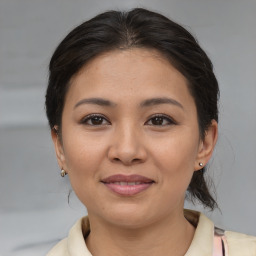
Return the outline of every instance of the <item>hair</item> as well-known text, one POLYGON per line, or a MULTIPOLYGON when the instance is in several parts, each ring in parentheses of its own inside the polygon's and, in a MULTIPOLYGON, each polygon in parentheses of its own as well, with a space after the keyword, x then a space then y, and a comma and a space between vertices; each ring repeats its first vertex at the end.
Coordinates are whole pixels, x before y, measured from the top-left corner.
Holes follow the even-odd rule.
MULTIPOLYGON (((107 52, 118 49, 123 50, 134 48, 143 48, 156 50, 174 66, 178 71, 182 73, 187 80, 188 88, 196 104, 200 136, 202 140, 213 119, 218 121, 218 107, 219 89, 217 81, 213 71, 213 65, 205 52, 199 45, 197 41, 185 28, 164 16, 154 12, 140 8, 137 8, 127 12, 115 11, 110 11, 100 14, 76 27, 66 36, 56 49, 51 59, 49 67, 49 78, 45 104, 47 116, 51 130, 56 124, 61 131, 61 125, 62 113, 65 101, 65 97, 70 86, 70 82, 72 77, 93 58, 107 52)), ((212 210, 218 205, 210 193, 204 177, 205 167, 194 173, 187 191, 187 196, 193 203, 195 199, 212 210)))

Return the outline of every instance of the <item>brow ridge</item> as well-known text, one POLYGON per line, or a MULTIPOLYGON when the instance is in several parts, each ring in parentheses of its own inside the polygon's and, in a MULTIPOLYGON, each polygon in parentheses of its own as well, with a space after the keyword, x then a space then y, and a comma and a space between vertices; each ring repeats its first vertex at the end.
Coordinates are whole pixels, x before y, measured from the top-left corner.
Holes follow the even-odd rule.
MULTIPOLYGON (((163 104, 171 104, 179 107, 183 109, 183 105, 174 99, 165 97, 158 97, 156 98, 146 99, 140 103, 140 107, 146 107, 163 104)), ((108 106, 113 107, 117 105, 117 104, 106 99, 102 98, 88 98, 80 100, 77 104, 76 102, 74 109, 75 108, 83 104, 93 104, 101 106, 108 106)))
POLYGON ((93 104, 101 106, 116 106, 116 104, 106 99, 100 98, 85 98, 87 99, 83 99, 79 101, 79 102, 75 104, 74 108, 75 108, 83 104, 93 104))
POLYGON ((145 107, 157 105, 164 104, 170 104, 175 105, 183 109, 183 105, 179 102, 174 99, 165 97, 157 97, 159 98, 155 98, 144 100, 140 105, 141 107, 145 107))

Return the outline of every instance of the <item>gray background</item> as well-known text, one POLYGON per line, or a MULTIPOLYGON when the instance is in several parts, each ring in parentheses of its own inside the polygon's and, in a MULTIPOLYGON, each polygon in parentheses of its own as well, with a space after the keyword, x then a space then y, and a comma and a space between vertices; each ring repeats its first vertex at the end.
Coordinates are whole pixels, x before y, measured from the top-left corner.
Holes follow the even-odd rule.
MULTIPOLYGON (((129 9, 135 7, 146 7, 164 14, 184 25, 196 36, 214 63, 221 90, 220 113, 220 134, 218 144, 210 165, 209 175, 213 177, 217 191, 217 197, 222 212, 217 210, 212 213, 205 211, 220 227, 245 233, 256 235, 256 207, 255 203, 256 191, 256 85, 256 0, 185 0, 112 1, 70 0, 0 0, 0 245, 0 255, 6 256, 11 255, 44 255, 57 240, 66 236, 69 229, 75 220, 87 212, 72 192, 69 205, 67 198, 70 186, 67 178, 61 179, 57 165, 44 112, 44 96, 47 80, 47 67, 51 54, 59 42, 70 30, 83 21, 106 9, 129 9)), ((186 207, 194 207, 188 203, 186 207)))

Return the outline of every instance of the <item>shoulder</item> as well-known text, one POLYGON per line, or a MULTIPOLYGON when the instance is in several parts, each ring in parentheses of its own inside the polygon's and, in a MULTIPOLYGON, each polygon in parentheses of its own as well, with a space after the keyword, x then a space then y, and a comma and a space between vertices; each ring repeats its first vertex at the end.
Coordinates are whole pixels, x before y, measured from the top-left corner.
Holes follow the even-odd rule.
MULTIPOLYGON (((227 256, 256 256, 256 237, 240 233, 229 231, 225 231, 221 229, 214 227, 214 223, 206 216, 202 213, 194 211, 189 210, 185 210, 184 213, 185 217, 189 220, 190 223, 196 227, 195 234, 192 243, 186 256, 195 255, 203 255, 199 253, 204 249, 204 255, 212 255, 212 250, 214 250, 222 247, 222 245, 219 246, 219 239, 216 239, 217 243, 215 245, 215 238, 220 237, 224 243, 225 251, 227 256)), ((215 254, 220 256, 221 254, 215 254)))
POLYGON ((225 233, 225 237, 227 242, 227 245, 229 253, 230 256, 241 256, 239 255, 248 256, 256 256, 256 238, 255 236, 251 236, 244 234, 230 231, 226 231, 225 233))
POLYGON ((62 240, 51 249, 51 251, 45 256, 71 256, 75 255, 86 256, 91 256, 91 255, 85 243, 84 237, 86 237, 90 231, 90 227, 88 217, 84 217, 84 218, 79 219, 75 224, 70 230, 67 238, 66 238, 62 240))
POLYGON ((62 240, 54 246, 51 250, 46 256, 69 256, 68 250, 67 239, 68 238, 66 238, 62 240))

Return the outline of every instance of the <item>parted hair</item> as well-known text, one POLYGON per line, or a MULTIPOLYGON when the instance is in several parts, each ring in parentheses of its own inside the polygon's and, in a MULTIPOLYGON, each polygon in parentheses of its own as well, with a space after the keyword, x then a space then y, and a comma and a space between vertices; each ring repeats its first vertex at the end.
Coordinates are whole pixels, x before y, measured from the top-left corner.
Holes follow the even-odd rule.
MULTIPOLYGON (((56 124, 61 129, 61 123, 62 113, 65 101, 65 97, 70 85, 71 78, 84 66, 92 59, 106 52, 119 49, 122 50, 134 48, 144 48, 157 50, 165 58, 186 78, 188 88, 195 101, 197 112, 200 136, 204 139, 205 134, 213 119, 218 121, 218 107, 219 89, 217 81, 213 71, 213 65, 205 52, 199 45, 195 37, 182 26, 162 15, 158 13, 140 8, 125 12, 119 11, 109 11, 102 13, 74 28, 62 41, 56 49, 50 61, 49 68, 49 78, 45 104, 47 116, 51 130, 56 124)), ((205 178, 206 167, 194 173, 187 191, 187 199, 196 200, 212 210, 218 205, 209 190, 205 178)))

